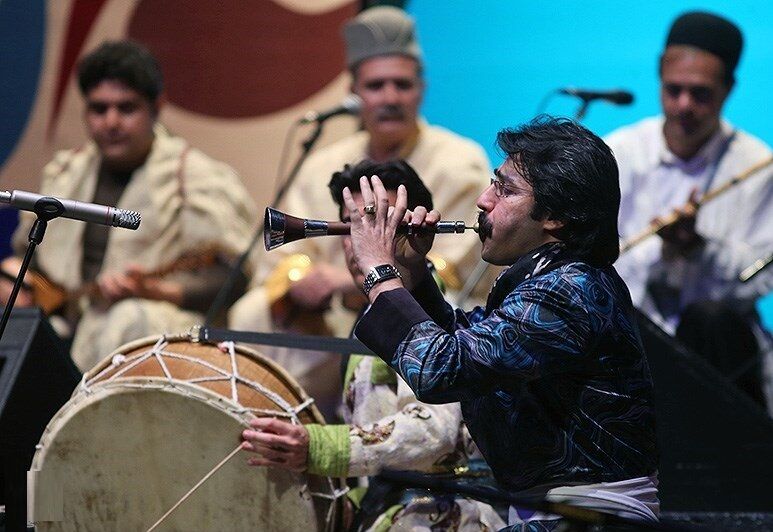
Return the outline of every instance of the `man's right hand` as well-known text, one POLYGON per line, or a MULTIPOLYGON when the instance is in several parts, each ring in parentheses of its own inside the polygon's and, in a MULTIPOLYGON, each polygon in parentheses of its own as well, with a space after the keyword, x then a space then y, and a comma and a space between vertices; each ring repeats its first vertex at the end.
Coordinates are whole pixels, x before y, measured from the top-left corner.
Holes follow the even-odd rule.
POLYGON ((305 427, 274 418, 261 417, 250 421, 251 429, 242 430, 242 449, 258 454, 258 456, 248 458, 248 464, 254 466, 264 466, 284 468, 292 471, 301 472, 306 471, 309 452, 309 433, 305 427))
MULTIPOLYGON (((675 221, 665 226, 657 233, 663 241, 663 256, 667 259, 677 256, 684 256, 703 244, 704 240, 696 230, 696 217, 699 205, 697 190, 693 190, 687 203, 681 207, 674 210, 671 214, 675 221)), ((650 223, 655 224, 661 221, 657 218, 650 223)))
MULTIPOLYGON (((16 276, 21 265, 21 261, 15 257, 10 257, 0 262, 0 268, 9 275, 16 276)), ((0 305, 6 305, 10 297, 13 287, 13 282, 4 277, 0 277, 0 305)), ((19 291, 14 307, 30 307, 34 305, 34 298, 32 292, 23 288, 19 291)))
POLYGON ((347 294, 351 292, 357 293, 358 289, 355 285, 350 274, 346 269, 340 268, 325 263, 321 263, 313 266, 303 278, 292 283, 288 291, 288 295, 291 301, 302 309, 315 311, 329 308, 332 296, 337 293, 347 294))
MULTIPOLYGON (((395 258, 400 268, 404 285, 410 290, 420 282, 426 273, 426 256, 432 248, 434 237, 434 232, 428 231, 419 231, 409 236, 400 234, 396 235, 395 258)), ((441 218, 440 212, 433 210, 428 212, 425 207, 419 206, 413 211, 407 211, 404 218, 404 223, 412 224, 416 228, 434 226, 441 218)))

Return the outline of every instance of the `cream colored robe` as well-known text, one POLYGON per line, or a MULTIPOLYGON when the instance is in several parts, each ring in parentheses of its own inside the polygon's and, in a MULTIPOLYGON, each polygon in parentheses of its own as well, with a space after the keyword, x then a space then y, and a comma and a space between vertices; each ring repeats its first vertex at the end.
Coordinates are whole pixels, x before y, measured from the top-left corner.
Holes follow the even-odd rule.
MULTIPOLYGON (((378 357, 352 355, 348 364, 343 406, 345 425, 308 425, 310 439, 308 464, 311 472, 328 476, 372 476, 386 469, 443 473, 464 470, 471 458, 483 459, 463 423, 460 403, 428 404, 417 401, 409 386, 378 357)), ((403 495, 398 508, 394 507, 380 516, 368 530, 452 529, 462 531, 498 530, 506 525, 490 505, 460 496, 443 497, 421 490, 422 496, 403 495)))
MULTIPOLYGON (((190 147, 184 139, 172 136, 159 124, 155 128, 156 137, 146 163, 135 171, 116 207, 140 212, 143 220, 137 231, 111 227, 101 272, 122 272, 129 263, 136 263, 149 270, 166 265, 185 253, 213 243, 220 245, 225 253, 235 255, 246 249, 256 218, 256 210, 238 175, 229 167, 190 147)), ((71 355, 81 370, 87 370, 121 344, 152 334, 183 331, 203 320, 200 314, 180 309, 168 302, 133 299, 125 299, 102 311, 85 300, 80 301, 81 314, 76 329, 71 355)), ((37 267, 50 279, 68 289, 75 290, 82 285, 81 268, 85 223, 61 218, 50 222, 43 242, 36 252, 37 267)), ((41 187, 42 194, 90 202, 94 197, 100 160, 97 146, 91 142, 79 149, 62 151, 44 168, 41 187)), ((23 251, 34 214, 24 213, 14 239, 17 252, 23 251)))
MULTIPOLYGON (((433 195, 434 206, 446 220, 463 220, 469 223, 476 221, 477 211, 475 203, 477 197, 489 183, 491 171, 487 158, 480 146, 471 141, 442 128, 420 123, 419 141, 406 159, 414 168, 433 195)), ((269 291, 283 292, 288 282, 286 278, 278 280, 272 275, 280 262, 295 254, 308 256, 311 262, 326 262, 346 269, 340 239, 332 236, 298 241, 268 252, 257 250, 255 259, 258 266, 252 289, 231 308, 230 326, 235 329, 268 331, 277 329, 271 320, 269 309, 270 300, 269 291)), ((339 220, 338 209, 329 192, 327 185, 333 173, 342 169, 345 164, 355 164, 367 157, 368 132, 360 131, 312 154, 307 160, 280 206, 281 210, 295 216, 326 220, 339 220)), ((452 269, 463 283, 480 258, 480 243, 475 233, 468 232, 463 235, 439 235, 435 240, 432 256, 443 278, 452 269), (448 263, 446 273, 438 256, 448 263)), ((320 389, 320 375, 337 374, 339 356, 320 352, 299 352, 282 348, 258 348, 274 358, 297 379, 304 388, 320 389)), ((356 316, 341 306, 340 301, 333 300, 332 309, 320 317, 335 336, 347 336, 356 316)), ((323 405, 337 402, 341 389, 330 384, 315 397, 323 405)))

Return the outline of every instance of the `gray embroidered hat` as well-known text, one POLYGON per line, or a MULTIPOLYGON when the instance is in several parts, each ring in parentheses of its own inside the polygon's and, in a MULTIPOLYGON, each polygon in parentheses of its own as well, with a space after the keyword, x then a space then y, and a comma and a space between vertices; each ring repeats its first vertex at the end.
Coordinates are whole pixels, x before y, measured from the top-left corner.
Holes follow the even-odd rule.
POLYGON ((421 61, 421 51, 416 38, 414 21, 403 10, 389 6, 378 6, 364 11, 344 25, 343 32, 346 43, 346 58, 348 67, 352 68, 362 61, 372 57, 387 55, 403 55, 421 61))

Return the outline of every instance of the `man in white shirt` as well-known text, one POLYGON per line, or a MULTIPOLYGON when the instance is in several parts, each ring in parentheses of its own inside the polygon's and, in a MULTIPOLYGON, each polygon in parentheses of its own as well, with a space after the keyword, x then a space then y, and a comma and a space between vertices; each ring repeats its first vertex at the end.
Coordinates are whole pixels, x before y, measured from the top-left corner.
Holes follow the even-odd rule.
POLYGON ((606 139, 616 156, 620 170, 621 202, 619 228, 623 242, 642 232, 653 220, 677 211, 679 220, 621 255, 615 266, 629 286, 635 304, 670 333, 707 358, 757 401, 763 403, 759 349, 748 320, 753 311, 752 301, 773 288, 773 272, 764 270, 747 283, 739 281, 740 272, 773 249, 773 185, 770 165, 753 172, 748 179, 704 205, 699 205, 701 197, 771 157, 771 150, 762 141, 738 129, 721 118, 722 109, 734 85, 734 71, 740 58, 743 38, 739 29, 726 19, 708 13, 692 12, 682 15, 672 24, 660 62, 662 116, 649 118, 611 133, 606 139))

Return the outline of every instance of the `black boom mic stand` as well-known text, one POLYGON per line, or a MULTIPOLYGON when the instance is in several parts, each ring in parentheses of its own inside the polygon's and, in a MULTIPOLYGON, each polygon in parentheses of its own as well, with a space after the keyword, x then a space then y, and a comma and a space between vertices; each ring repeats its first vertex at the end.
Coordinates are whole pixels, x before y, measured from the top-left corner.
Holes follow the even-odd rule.
POLYGON ((31 262, 35 249, 42 241, 49 221, 62 215, 65 210, 61 202, 54 198, 50 197, 43 197, 35 203, 34 210, 37 217, 30 231, 28 238, 28 245, 19 271, 16 277, 12 291, 4 309, 2 317, 0 320, 0 339, 1 339, 10 317, 11 312, 23 283, 24 278, 31 262))
MULTIPOLYGON (((231 294, 234 286, 256 243, 263 239, 265 220, 258 227, 245 251, 241 254, 231 268, 228 276, 218 292, 207 312, 205 319, 204 326, 209 327, 223 309, 228 298, 231 294)), ((324 120, 314 121, 316 127, 302 143, 302 151, 287 177, 277 191, 271 203, 271 207, 276 208, 294 181, 299 171, 322 132, 324 120)))

